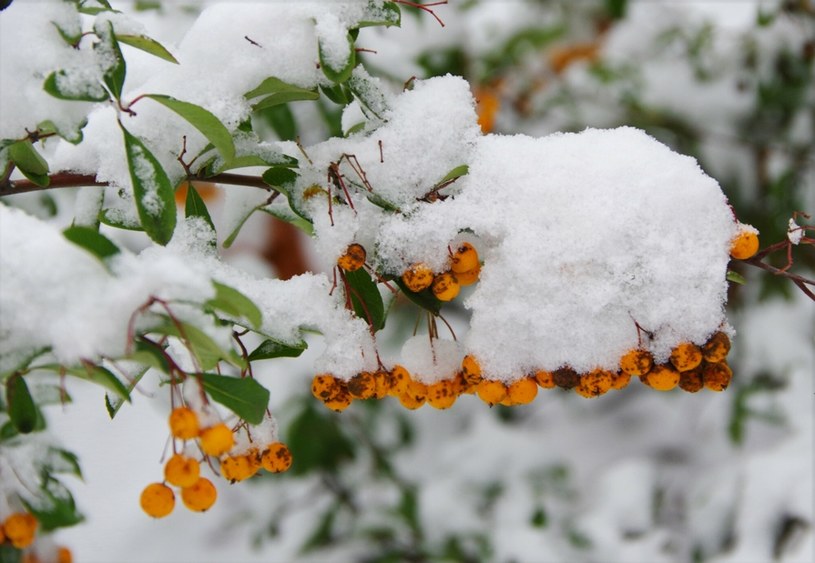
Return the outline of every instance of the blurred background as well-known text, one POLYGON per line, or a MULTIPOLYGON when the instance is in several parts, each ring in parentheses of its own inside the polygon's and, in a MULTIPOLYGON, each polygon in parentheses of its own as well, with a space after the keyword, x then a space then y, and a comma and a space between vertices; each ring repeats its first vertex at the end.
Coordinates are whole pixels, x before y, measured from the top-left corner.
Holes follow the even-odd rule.
MULTIPOLYGON (((341 414, 331 413, 310 396, 311 362, 323 344, 315 337, 303 357, 257 364, 254 375, 272 391, 272 408, 295 461, 288 473, 219 488, 220 501, 205 515, 180 512, 156 522, 139 511, 138 496, 144 484, 160 476, 167 407, 148 387, 112 421, 107 419, 101 389, 72 382, 73 405, 50 413, 52 429, 81 460, 86 479, 69 483, 87 522, 58 534, 79 561, 463 561, 708 562, 813 561, 813 377, 815 373, 815 305, 788 280, 745 265, 734 265, 745 284, 732 283, 727 316, 737 332, 730 357, 735 379, 726 393, 659 393, 639 385, 591 400, 557 390, 541 393, 531 406, 488 408, 474 397, 464 396, 449 410, 406 411, 392 400, 357 403, 341 414)), ((357 43, 367 69, 398 92, 408 80, 452 73, 469 79, 476 101, 484 133, 544 135, 554 132, 629 125, 641 128, 681 153, 691 155, 721 185, 740 220, 759 228, 763 247, 786 240, 793 212, 815 212, 815 5, 808 1, 455 0, 432 8, 445 25, 419 10, 403 6, 401 29, 364 28, 357 43)), ((307 270, 328 270, 310 251, 307 237, 269 216, 256 213, 225 258, 258 275, 287 278, 307 270)), ((341 107, 323 99, 276 107, 268 116, 268 138, 300 139, 307 145, 341 133, 341 107)), ((176 45, 204 5, 141 0, 117 5, 142 20, 155 38, 168 46, 176 45)), ((397 302, 379 344, 395 352, 412 329, 414 315, 397 302)), ((815 266, 813 247, 792 247, 793 272, 812 279, 815 266)), ((230 201, 217 186, 200 186, 215 214, 230 201)), ((787 264, 785 247, 767 259, 778 268, 787 264)), ((451 323, 466 324, 466 310, 451 312, 451 323)))

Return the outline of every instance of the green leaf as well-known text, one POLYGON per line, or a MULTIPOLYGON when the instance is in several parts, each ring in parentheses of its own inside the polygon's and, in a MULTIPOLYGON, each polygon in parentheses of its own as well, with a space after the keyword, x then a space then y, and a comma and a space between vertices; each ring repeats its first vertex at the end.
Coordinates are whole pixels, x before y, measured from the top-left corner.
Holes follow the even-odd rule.
POLYGON ((249 354, 248 359, 250 362, 260 360, 284 357, 299 357, 308 346, 304 340, 294 344, 288 344, 271 339, 267 339, 261 343, 258 347, 249 354))
POLYGON ((286 94, 296 94, 302 96, 285 100, 285 101, 306 100, 315 100, 319 98, 319 93, 314 89, 308 89, 287 83, 275 77, 269 77, 264 80, 255 88, 245 94, 246 100, 265 95, 286 94))
POLYGON ((84 517, 78 512, 73 498, 69 490, 59 481, 45 471, 36 504, 31 502, 21 499, 27 510, 36 517, 42 530, 46 532, 59 528, 71 526, 80 523, 84 517))
MULTIPOLYGON (((84 364, 82 368, 68 368, 64 371, 77 378, 95 383, 112 392, 124 400, 130 402, 130 394, 128 388, 109 370, 99 365, 88 362, 84 364)), ((56 366, 56 371, 61 371, 60 366, 56 366)))
POLYGON ((180 322, 182 334, 176 324, 168 319, 166 323, 155 328, 151 331, 161 334, 178 337, 188 346, 200 365, 202 370, 208 370, 214 368, 220 360, 225 360, 240 368, 244 367, 242 359, 235 354, 224 350, 209 336, 198 328, 188 323, 180 322))
POLYGON ((232 287, 213 281, 213 285, 216 290, 216 296, 205 303, 210 307, 225 312, 230 316, 238 319, 242 317, 249 321, 253 328, 257 329, 261 326, 263 318, 260 309, 247 297, 242 293, 232 287))
POLYGON ((137 208, 142 227, 152 240, 161 245, 166 245, 171 239, 176 223, 176 209, 173 186, 165 172, 156 158, 147 148, 141 140, 129 133, 120 122, 120 126, 123 132, 128 164, 137 208))
POLYGON ((8 414, 10 419, 16 430, 23 434, 31 433, 36 427, 38 415, 37 408, 32 398, 26 383, 22 375, 15 373, 6 381, 6 398, 8 405, 8 414))
POLYGON ((276 218, 292 225, 298 228, 311 237, 314 233, 314 228, 312 223, 295 212, 285 205, 269 205, 261 208, 260 210, 276 218))
POLYGON ((66 473, 74 475, 80 479, 83 477, 78 458, 75 454, 62 448, 50 447, 48 451, 48 455, 46 459, 46 466, 51 472, 58 473, 66 473))
POLYGON ((73 226, 62 231, 65 238, 89 252, 103 262, 107 259, 119 253, 120 249, 111 241, 106 237, 93 228, 82 226, 73 226))
POLYGON ((405 296, 421 308, 426 310, 436 315, 440 314, 441 302, 433 295, 431 290, 427 289, 417 293, 410 291, 399 276, 392 279, 400 288, 405 296))
POLYGON ((326 61, 325 55, 321 41, 319 44, 319 59, 321 68, 325 76, 334 83, 342 83, 348 80, 351 76, 353 69, 356 64, 356 56, 354 40, 350 33, 347 37, 349 52, 348 57, 343 66, 338 69, 332 66, 326 61))
MULTIPOLYGON (((214 236, 215 232, 215 227, 204 201, 198 193, 192 182, 187 182, 187 193, 185 205, 185 218, 196 217, 203 219, 210 227, 212 230, 214 236)), ((217 242, 213 239, 212 243, 217 242)))
POLYGON ((104 208, 100 214, 99 218, 101 223, 112 227, 120 229, 140 232, 144 230, 141 224, 139 224, 137 218, 133 218, 120 212, 120 210, 112 208, 104 208))
POLYGON ((605 0, 606 9, 610 16, 614 19, 622 19, 625 17, 627 9, 627 0, 605 0))
POLYGON ((350 287, 350 296, 356 315, 367 322, 375 332, 384 327, 385 319, 385 311, 382 298, 376 284, 368 273, 362 268, 353 272, 344 272, 343 274, 350 287))
POLYGON ((147 36, 141 35, 117 34, 116 39, 120 42, 141 50, 162 59, 175 64, 180 64, 175 58, 165 47, 155 40, 147 36))
MULTIPOLYGON (((129 399, 125 400, 120 394, 112 397, 109 393, 105 393, 105 406, 111 420, 114 418, 125 402, 130 402, 129 399)), ((128 385, 126 387, 128 394, 132 392, 143 377, 153 365, 149 364, 140 369, 134 374, 130 374, 128 385)), ((138 356, 148 360, 149 353, 145 352, 137 352, 134 356, 133 361, 138 361, 138 356)))
POLYGON ((8 147, 8 157, 27 178, 39 186, 44 187, 49 186, 50 180, 48 177, 49 167, 46 161, 33 146, 29 140, 15 142, 8 147))
POLYGON ((355 458, 355 441, 343 432, 343 425, 337 424, 336 415, 317 408, 312 400, 304 401, 303 409, 288 426, 288 430, 285 442, 290 448, 294 462, 289 472, 294 476, 307 475, 314 475, 315 470, 325 470, 336 474, 342 462, 355 458))
POLYGON ((126 76, 126 63, 117 40, 114 34, 113 24, 107 20, 107 26, 103 30, 102 26, 95 26, 94 31, 101 40, 94 45, 94 50, 98 51, 103 60, 112 62, 104 71, 103 76, 103 81, 113 95, 118 101, 121 97, 126 76))
POLYGON ((52 133, 56 134, 70 143, 75 145, 80 143, 83 139, 82 129, 87 125, 87 119, 83 119, 76 127, 68 127, 66 128, 59 126, 50 120, 45 120, 39 123, 37 126, 38 131, 42 134, 52 133))
POLYGON ((747 282, 746 278, 739 273, 728 269, 726 276, 727 281, 728 281, 742 285, 745 285, 747 282))
POLYGON ((348 91, 347 91, 339 84, 335 84, 330 86, 320 86, 320 89, 327 98, 334 103, 340 105, 346 105, 353 99, 353 95, 348 91))
POLYGON ((157 94, 149 94, 144 96, 163 105, 176 113, 201 132, 218 151, 223 159, 228 162, 235 157, 235 146, 230 132, 217 117, 207 110, 197 105, 176 99, 169 96, 157 94))
POLYGON ((384 26, 388 27, 401 25, 401 12, 399 7, 396 2, 387 1, 377 8, 370 4, 368 10, 376 10, 375 19, 366 20, 362 21, 358 24, 358 28, 373 26, 384 26))
POLYGON ((264 203, 247 211, 230 234, 226 238, 223 243, 224 248, 229 248, 234 242, 243 226, 251 215, 255 212, 265 207, 268 204, 264 203))
POLYGON ((95 80, 88 81, 87 77, 81 75, 76 71, 67 69, 63 69, 52 72, 46 79, 43 84, 43 89, 49 94, 59 99, 74 101, 101 102, 109 99, 109 93, 95 80))
POLYGON ((270 395, 269 391, 252 378, 239 378, 209 373, 203 373, 198 377, 204 389, 211 398, 231 410, 242 419, 251 424, 258 424, 262 421, 267 408, 270 395))
POLYGON ((272 167, 265 171, 262 176, 263 181, 270 186, 277 189, 286 186, 293 185, 298 178, 298 174, 289 168, 283 167, 272 167))
POLYGON ((451 181, 468 174, 469 170, 468 165, 464 164, 456 167, 449 172, 439 181, 437 185, 443 184, 451 181))
POLYGON ((51 22, 57 30, 62 39, 69 45, 74 46, 78 44, 82 37, 82 30, 79 24, 79 20, 78 18, 71 21, 74 25, 69 28, 62 27, 60 24, 54 21, 51 22))
POLYGON ((259 111, 259 117, 264 120, 275 132, 281 141, 292 141, 297 139, 299 135, 296 120, 288 105, 283 104, 268 108, 259 111))

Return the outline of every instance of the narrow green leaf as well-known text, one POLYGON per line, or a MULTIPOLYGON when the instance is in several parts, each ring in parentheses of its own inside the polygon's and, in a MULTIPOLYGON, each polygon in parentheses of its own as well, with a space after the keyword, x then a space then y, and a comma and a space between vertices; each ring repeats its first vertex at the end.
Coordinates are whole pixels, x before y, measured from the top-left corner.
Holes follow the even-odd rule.
POLYGON ((109 370, 99 365, 87 363, 80 368, 69 368, 64 371, 77 378, 95 383, 112 392, 123 399, 130 402, 130 394, 128 388, 109 370))
POLYGON ((207 305, 215 309, 222 311, 235 318, 244 318, 250 322, 253 328, 257 329, 261 326, 263 317, 259 308, 247 297, 242 293, 232 287, 213 281, 213 285, 216 290, 216 294, 214 298, 207 301, 207 305))
POLYGON ((429 289, 416 293, 409 290, 400 277, 397 277, 392 280, 399 286, 405 296, 421 308, 426 310, 436 315, 440 312, 441 302, 437 299, 435 297, 429 289))
POLYGON ((37 128, 40 134, 45 134, 52 133, 56 134, 70 143, 75 145, 80 143, 83 139, 83 134, 82 130, 87 124, 87 119, 83 119, 76 127, 63 127, 59 126, 50 120, 44 120, 37 125, 37 128))
POLYGON ((185 218, 198 217, 204 220, 209 225, 214 235, 215 231, 215 227, 204 201, 198 193, 191 181, 187 183, 187 193, 185 205, 185 218))
POLYGON ((460 177, 468 174, 469 170, 468 165, 464 164, 456 167, 449 172, 441 179, 437 185, 440 184, 451 181, 460 177))
POLYGON ((120 249, 111 241, 106 237, 93 228, 82 226, 73 226, 62 231, 65 238, 89 252, 103 262, 107 259, 119 253, 120 249))
POLYGON ((48 450, 48 455, 45 462, 47 467, 51 472, 58 473, 66 473, 74 475, 80 479, 83 477, 78 458, 75 454, 62 448, 50 447, 48 450))
POLYGON ((128 163, 137 209, 142 226, 150 238, 159 244, 166 245, 171 239, 176 223, 176 209, 173 186, 165 172, 156 158, 147 148, 141 140, 129 133, 120 122, 120 126, 123 132, 128 163))
POLYGON ((245 99, 250 99, 261 96, 268 95, 273 95, 289 93, 300 96, 286 101, 303 100, 315 100, 319 98, 319 93, 314 89, 308 89, 287 83, 275 77, 269 77, 264 80, 255 88, 245 94, 245 99))
POLYGON ((99 217, 101 223, 112 227, 120 229, 140 232, 144 230, 142 226, 138 221, 138 218, 133 218, 128 215, 121 212, 121 210, 113 208, 104 208, 100 214, 99 217))
POLYGON ((299 135, 296 119, 287 104, 283 104, 265 108, 259 112, 258 117, 264 120, 274 131, 281 141, 293 141, 297 139, 299 135))
POLYGON ((358 317, 364 320, 372 327, 374 331, 378 331, 384 327, 385 319, 385 310, 382 298, 376 284, 365 269, 360 269, 353 272, 344 272, 344 275, 351 288, 350 295, 353 307, 355 312, 358 317))
POLYGON ((401 24, 401 12, 399 7, 396 2, 391 1, 387 1, 377 8, 371 3, 368 8, 370 11, 374 11, 374 16, 372 19, 361 21, 358 25, 359 28, 374 26, 387 26, 385 27, 395 26, 399 27, 401 24))
POLYGON ((283 357, 299 357, 308 346, 304 340, 294 344, 288 344, 270 339, 266 339, 258 347, 249 354, 248 358, 250 362, 259 360, 283 357))
POLYGON ((253 111, 260 111, 291 102, 307 100, 315 100, 319 98, 319 94, 315 91, 306 91, 308 95, 298 92, 284 91, 286 92, 280 92, 267 96, 252 106, 253 111))
POLYGON ((6 398, 8 405, 8 414, 11 421, 14 426, 20 433, 25 434, 32 432, 36 426, 38 415, 36 406, 32 398, 24 378, 20 374, 14 373, 6 382, 6 398))
POLYGON ((746 278, 737 272, 730 270, 728 270, 726 274, 726 278, 728 281, 742 285, 745 285, 747 282, 746 278))
POLYGON ((82 30, 79 24, 79 18, 71 21, 74 25, 69 28, 62 27, 59 23, 52 21, 51 23, 56 29, 63 40, 69 45, 74 46, 78 44, 82 37, 82 30))
POLYGON ((293 184, 297 180, 298 175, 295 171, 284 167, 272 167, 265 171, 262 176, 263 181, 270 186, 277 188, 293 184))
POLYGON ((157 41, 147 36, 141 35, 117 34, 116 39, 120 42, 141 50, 162 59, 175 64, 180 64, 177 60, 166 48, 157 41))
POLYGON ((332 66, 327 62, 321 41, 319 44, 319 58, 321 69, 326 77, 333 82, 338 83, 342 83, 348 80, 351 76, 353 69, 356 64, 356 55, 354 41, 353 37, 349 33, 347 37, 349 53, 347 58, 342 67, 338 69, 332 66))
POLYGON ((223 243, 224 248, 229 248, 233 244, 239 233, 242 228, 248 219, 254 212, 259 210, 266 206, 266 202, 256 207, 249 209, 237 224, 231 233, 226 238, 223 243))
POLYGON ((181 322, 181 333, 175 324, 168 319, 166 323, 153 329, 155 333, 178 337, 188 346, 200 365, 202 370, 208 370, 214 368, 220 360, 225 360, 239 367, 243 367, 240 357, 223 350, 213 339, 200 329, 188 323, 181 322))
POLYGON ((43 89, 50 95, 59 99, 74 101, 101 102, 109 99, 109 94, 97 81, 93 80, 89 81, 87 77, 79 75, 76 71, 63 69, 52 72, 46 79, 43 84, 43 89))
POLYGON ((59 528, 71 526, 80 523, 84 517, 78 512, 74 499, 70 492, 65 486, 46 471, 43 476, 43 481, 40 488, 36 503, 21 499, 27 510, 36 517, 42 530, 46 532, 59 528))
POLYGON ((8 147, 8 157, 26 177, 36 184, 43 187, 47 186, 50 182, 48 177, 49 167, 46 161, 33 146, 29 140, 15 142, 8 147))
POLYGON ((359 122, 350 127, 344 134, 345 137, 349 137, 364 130, 366 123, 364 122, 359 122))
POLYGON ((353 98, 353 96, 348 94, 339 84, 335 84, 328 87, 326 86, 320 86, 320 89, 327 98, 334 103, 340 105, 347 105, 353 98))
POLYGON ((312 223, 308 220, 299 215, 286 206, 282 205, 269 205, 261 208, 260 210, 276 218, 292 225, 298 228, 311 237, 314 233, 314 228, 312 223))
MULTIPOLYGON (((124 404, 127 401, 119 395, 111 396, 108 392, 105 395, 105 403, 106 409, 111 420, 113 419, 124 404)), ((132 393, 136 386, 147 372, 150 368, 155 366, 148 363, 146 366, 139 370, 134 374, 130 374, 130 379, 127 386, 128 393, 132 393)), ((146 352, 138 352, 140 357, 145 358, 150 354, 146 352)), ((132 361, 138 361, 135 357, 132 361)))
POLYGON ((242 419, 251 424, 259 424, 263 419, 268 403, 270 395, 269 391, 252 378, 238 378, 209 373, 203 373, 198 377, 202 385, 209 396, 215 401, 230 409, 242 419))
POLYGON ((197 105, 176 99, 169 96, 157 94, 150 94, 145 96, 163 105, 176 113, 201 132, 219 152, 225 161, 231 161, 235 156, 235 146, 230 132, 217 117, 207 110, 197 105))
POLYGON ((94 30, 100 39, 100 41, 94 45, 94 49, 102 56, 103 60, 111 61, 109 66, 103 71, 103 80, 115 99, 119 100, 122 94, 126 75, 126 63, 121 51, 119 44, 115 36, 112 22, 108 21, 106 28, 99 26, 95 26, 94 30))

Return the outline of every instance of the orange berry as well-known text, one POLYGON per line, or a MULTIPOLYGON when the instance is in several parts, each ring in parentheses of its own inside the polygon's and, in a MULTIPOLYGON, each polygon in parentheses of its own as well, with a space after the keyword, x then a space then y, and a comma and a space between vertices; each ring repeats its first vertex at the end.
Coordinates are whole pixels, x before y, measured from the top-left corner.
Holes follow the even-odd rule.
POLYGON ((542 370, 535 371, 534 378, 538 385, 543 388, 554 388, 556 385, 553 376, 552 372, 542 370))
POLYGON ((414 293, 419 292, 429 287, 433 282, 433 272, 428 266, 423 263, 418 263, 410 266, 402 275, 402 280, 408 289, 414 293))
POLYGON ((165 480, 171 484, 180 487, 188 486, 194 483, 200 475, 200 467, 198 461, 190 457, 187 457, 181 454, 174 454, 167 462, 164 467, 164 472, 165 480))
POLYGON ((694 344, 687 342, 679 344, 671 353, 670 362, 679 372, 688 371, 697 367, 701 364, 703 357, 702 350, 694 344))
POLYGON ((695 369, 680 373, 679 387, 684 391, 694 393, 700 391, 704 386, 704 381, 701 368, 697 367, 695 369))
POLYGON ((580 377, 580 383, 575 387, 575 391, 582 396, 588 398, 596 397, 606 393, 612 386, 614 375, 610 372, 605 370, 597 369, 580 377))
POLYGON ((284 472, 288 470, 292 463, 292 456, 288 447, 283 442, 274 442, 268 446, 261 456, 261 462, 264 469, 269 472, 276 473, 284 472))
POLYGON ((535 398, 538 392, 538 386, 534 378, 525 377, 510 384, 507 390, 507 396, 512 406, 513 405, 523 405, 531 403, 535 398))
POLYGON ((552 372, 552 377, 555 384, 557 386, 564 389, 571 389, 580 383, 580 376, 571 368, 567 367, 563 367, 552 372))
POLYGON ((433 407, 439 409, 446 409, 450 407, 455 403, 457 396, 455 385, 453 380, 442 380, 427 386, 427 403, 433 407))
POLYGON ((717 363, 725 360, 730 350, 731 345, 729 337, 724 332, 715 332, 702 347, 703 358, 707 361, 713 363, 717 363))
POLYGON ((622 389, 629 385, 632 375, 622 371, 618 371, 613 374, 611 388, 617 390, 622 389))
POLYGON ((482 371, 479 362, 471 355, 466 355, 463 359, 461 364, 462 372, 461 372, 464 378, 469 385, 476 385, 482 380, 482 371))
POLYGON ((398 397, 398 396, 407 392, 411 377, 408 371, 402 366, 395 364, 390 373, 392 378, 392 384, 390 394, 398 397))
POLYGON ((387 396, 390 392, 394 384, 394 379, 392 375, 389 371, 380 369, 373 373, 373 377, 375 382, 375 392, 372 398, 381 399, 387 396))
POLYGON ((456 273, 456 279, 458 280, 460 287, 469 286, 475 283, 479 280, 481 268, 480 265, 475 268, 466 272, 456 273))
POLYGON ((507 387, 502 381, 483 379, 478 385, 476 391, 479 398, 490 406, 497 404, 504 400, 507 396, 507 387))
POLYGON ((171 413, 169 419, 169 425, 173 436, 180 439, 187 440, 195 438, 199 432, 199 422, 196 413, 187 407, 176 407, 171 413))
MULTIPOLYGON (((259 467, 257 460, 257 455, 249 455, 227 456, 220 460, 220 468, 222 477, 232 483, 243 481, 253 476, 257 471, 259 467)), ((191 484, 186 486, 193 486, 197 480, 191 484)))
POLYGON ((450 269, 456 274, 472 271, 480 266, 478 254, 474 247, 470 243, 464 242, 457 247, 450 260, 450 269))
POLYGON ((483 133, 488 133, 492 131, 495 122, 496 116, 500 108, 500 98, 490 89, 483 87, 475 91, 476 107, 478 118, 478 123, 483 133))
POLYGON ((759 246, 759 241, 757 232, 753 228, 748 228, 740 231, 731 242, 730 254, 732 258, 740 260, 745 260, 750 258, 758 252, 759 246))
POLYGON ((314 377, 312 383, 312 394, 323 402, 329 409, 340 412, 349 406, 352 402, 352 398, 344 381, 340 380, 329 374, 322 374, 314 377))
POLYGON ((710 390, 718 392, 724 391, 729 385, 732 378, 732 371, 726 362, 706 364, 703 368, 702 373, 705 387, 710 390))
POLYGON ((181 493, 182 501, 187 508, 193 511, 203 512, 209 509, 215 502, 217 498, 217 490, 210 480, 201 476, 196 483, 188 487, 182 488, 181 493))
POLYGON ((463 374, 463 372, 458 372, 453 380, 454 391, 457 395, 466 394, 474 394, 477 383, 473 384, 469 383, 463 374))
POLYGON ((57 563, 73 563, 73 558, 72 553, 69 548, 63 546, 59 546, 57 550, 57 563))
POLYGON ((432 292, 438 300, 447 302, 453 300, 460 292, 460 286, 454 274, 446 272, 435 277, 432 283, 432 292))
POLYGON ((361 372, 350 379, 347 383, 347 389, 351 396, 356 399, 368 399, 374 396, 376 392, 376 382, 373 374, 369 372, 361 372))
POLYGON ((23 549, 29 546, 33 543, 38 526, 38 521, 32 514, 25 512, 20 512, 12 514, 5 519, 2 526, 6 539, 11 542, 14 547, 18 549, 23 549))
POLYGON ((175 504, 175 496, 171 488, 162 483, 152 483, 142 491, 140 499, 140 505, 143 511, 148 515, 154 518, 161 518, 166 516, 172 512, 175 504))
POLYGON ((653 365, 653 359, 651 354, 647 351, 639 349, 632 349, 620 358, 620 370, 625 373, 631 376, 643 376, 649 372, 653 365))
POLYGON ((227 452, 233 447, 235 442, 233 433, 225 423, 218 423, 216 425, 203 429, 199 436, 200 445, 203 452, 208 455, 215 456, 219 456, 227 452))
POLYGON ((348 246, 344 254, 338 258, 337 263, 340 268, 346 271, 351 272, 359 270, 364 265, 366 258, 366 251, 362 245, 354 243, 348 246))
POLYGON ((664 391, 668 391, 673 389, 678 385, 680 378, 680 373, 669 364, 664 364, 653 367, 649 373, 641 377, 642 381, 655 390, 664 391))
POLYGON ((424 383, 411 379, 408 384, 406 391, 398 396, 400 403, 407 409, 414 410, 420 407, 425 403, 427 396, 427 387, 424 383))

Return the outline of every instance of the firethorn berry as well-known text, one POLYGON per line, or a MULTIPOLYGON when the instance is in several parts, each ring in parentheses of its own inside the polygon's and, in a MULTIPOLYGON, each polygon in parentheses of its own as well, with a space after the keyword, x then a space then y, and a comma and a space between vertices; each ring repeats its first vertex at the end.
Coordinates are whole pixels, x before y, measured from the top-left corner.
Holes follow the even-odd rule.
POLYGON ((621 371, 631 376, 643 376, 653 367, 653 359, 651 354, 647 351, 639 349, 632 349, 620 358, 620 367, 621 371))
POLYGON ((597 369, 580 376, 580 383, 575 387, 575 391, 582 396, 588 398, 596 397, 606 393, 612 386, 613 378, 613 374, 605 370, 597 369))
POLYGON ((411 410, 417 409, 425 403, 427 396, 427 387, 424 383, 411 379, 410 379, 405 392, 399 395, 398 398, 402 406, 411 410))
POLYGON ((731 345, 730 340, 726 334, 722 332, 715 332, 702 347, 703 358, 710 363, 717 363, 725 360, 730 350, 731 345))
POLYGON ((481 266, 479 265, 474 268, 470 270, 463 272, 458 272, 455 274, 460 286, 468 286, 473 284, 478 281, 480 276, 481 266))
POLYGON ((408 371, 403 367, 399 365, 393 365, 395 366, 391 369, 392 385, 390 392, 391 395, 398 396, 405 393, 408 389, 409 383, 411 381, 411 377, 408 371))
POLYGON ((57 550, 57 563, 73 563, 73 558, 72 553, 69 548, 63 546, 59 546, 57 550))
POLYGON ((711 363, 705 364, 702 370, 702 374, 705 387, 710 390, 720 392, 725 390, 729 385, 732 378, 732 371, 726 362, 720 362, 718 363, 711 363))
POLYGON ((647 385, 656 390, 663 391, 668 391, 673 389, 678 385, 680 378, 680 373, 672 366, 668 364, 664 364, 653 367, 646 375, 641 376, 641 380, 647 385))
POLYGON ((211 481, 201 476, 196 483, 188 487, 182 488, 181 493, 182 501, 187 508, 193 511, 203 512, 209 509, 215 502, 217 498, 217 491, 211 481))
POLYGON ((468 381, 463 374, 463 372, 458 372, 453 379, 453 383, 455 391, 457 395, 466 394, 474 394, 478 383, 473 384, 468 381))
POLYGON ((616 390, 620 390, 624 388, 629 385, 632 375, 620 370, 614 373, 613 372, 611 388, 616 390))
POLYGON ((164 469, 164 476, 166 481, 173 485, 180 487, 189 486, 196 482, 200 474, 200 467, 198 461, 190 457, 185 456, 181 454, 174 454, 166 463, 164 469))
POLYGON ((346 271, 351 272, 357 271, 364 265, 366 258, 366 251, 362 245, 354 243, 348 246, 344 254, 338 258, 337 263, 339 267, 346 271))
POLYGON ((267 472, 278 473, 287 471, 290 467, 292 463, 292 456, 288 447, 283 442, 274 442, 268 446, 261 456, 261 460, 262 466, 267 472))
POLYGON ((38 525, 38 521, 32 514, 24 512, 20 512, 12 514, 5 519, 2 526, 6 539, 11 542, 14 547, 18 549, 22 549, 27 547, 33 543, 38 525))
POLYGON ((162 483, 152 483, 142 491, 140 499, 140 504, 143 511, 150 516, 156 518, 161 518, 166 516, 171 513, 175 505, 175 496, 172 490, 166 485, 162 483))
POLYGON ((702 350, 697 346, 689 342, 685 342, 680 344, 671 352, 670 361, 677 370, 681 372, 690 370, 695 368, 701 364, 703 357, 702 350))
POLYGON ((479 266, 479 259, 478 254, 474 247, 469 243, 463 241, 457 248, 451 257, 450 268, 456 274, 473 270, 479 266))
POLYGON ((525 377, 510 384, 507 390, 507 397, 512 405, 523 405, 531 403, 535 398, 538 392, 538 386, 534 378, 525 377))
POLYGON ((702 389, 704 386, 704 381, 701 366, 691 370, 680 373, 679 387, 686 392, 695 393, 702 389))
POLYGON ((731 243, 730 254, 732 258, 740 260, 745 260, 750 258, 756 254, 759 248, 759 241, 757 233, 752 229, 744 229, 738 233, 731 243))
POLYGON ((314 376, 312 384, 312 392, 314 396, 322 401, 329 409, 340 412, 349 406, 352 402, 352 398, 344 381, 342 381, 328 374, 314 376))
MULTIPOLYGON (((257 463, 253 463, 252 456, 248 455, 238 455, 236 456, 227 456, 221 459, 220 464, 220 468, 221 474, 224 478, 232 483, 243 481, 253 476, 257 471, 257 463)), ((186 486, 193 486, 197 480, 186 486)), ((256 455, 253 457, 256 459, 256 455)))
POLYGON ((461 373, 469 385, 476 385, 482 380, 480 365, 473 355, 467 355, 463 358, 461 366, 462 370, 461 373))
POLYGON ((580 376, 572 369, 568 367, 563 367, 552 372, 553 382, 559 387, 565 389, 571 389, 580 383, 580 376))
POLYGON ((169 419, 169 425, 173 436, 180 439, 187 440, 195 438, 199 433, 199 422, 196 413, 187 407, 176 407, 171 413, 169 419))
POLYGON ((507 396, 507 387, 502 381, 484 379, 478 384, 476 392, 479 398, 490 406, 497 404, 504 400, 507 396))
POLYGON ((554 388, 556 385, 553 376, 552 372, 542 370, 535 371, 534 378, 538 385, 543 388, 554 388))
POLYGON ((442 301, 451 301, 460 293, 460 286, 454 274, 446 272, 435 277, 432 283, 432 291, 436 298, 442 301))
POLYGON ((455 402, 457 398, 457 394, 453 380, 442 380, 427 386, 427 403, 437 409, 446 409, 452 406, 455 402))
POLYGON ((391 373, 385 370, 378 370, 372 374, 375 382, 375 391, 372 398, 381 399, 388 395, 394 384, 394 379, 391 373))
POLYGON ((219 456, 230 450, 234 444, 234 435, 227 425, 223 423, 218 423, 216 425, 203 429, 199 435, 200 447, 205 454, 213 456, 219 456))
POLYGON ((419 292, 429 287, 433 282, 433 272, 428 266, 423 263, 418 263, 410 266, 402 275, 402 280, 409 290, 414 293, 419 292))
POLYGON ((376 382, 373 374, 369 372, 361 372, 350 379, 347 384, 348 391, 353 398, 358 399, 368 399, 374 396, 376 392, 376 382))

